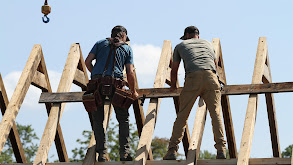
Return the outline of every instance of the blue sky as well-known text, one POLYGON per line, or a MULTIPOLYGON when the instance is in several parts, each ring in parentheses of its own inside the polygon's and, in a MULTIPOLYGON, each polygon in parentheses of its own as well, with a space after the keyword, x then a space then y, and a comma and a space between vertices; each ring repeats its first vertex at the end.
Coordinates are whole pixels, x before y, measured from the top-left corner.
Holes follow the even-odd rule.
MULTIPOLYGON (((140 88, 148 88, 152 87, 161 50, 164 40, 171 40, 173 49, 180 42, 179 38, 183 33, 185 26, 196 25, 200 31, 200 38, 210 40, 220 37, 226 74, 228 84, 247 84, 251 82, 256 52, 259 37, 267 37, 269 55, 273 82, 287 82, 293 80, 292 72, 293 32, 292 17, 293 13, 292 8, 293 2, 288 0, 276 1, 269 0, 247 1, 234 1, 230 0, 218 1, 214 0, 200 1, 163 1, 136 1, 132 0, 116 1, 98 1, 90 0, 86 1, 68 0, 59 1, 53 0, 47 0, 52 9, 52 13, 48 15, 51 20, 47 25, 41 21, 41 7, 44 1, 20 1, 12 0, 0 2, 0 69, 8 94, 10 98, 34 44, 41 44, 53 91, 56 91, 71 43, 80 43, 84 58, 97 40, 109 37, 112 27, 116 25, 123 25, 127 28, 134 54, 134 62, 136 66, 140 88)), ((87 115, 80 103, 67 104, 61 120, 61 125, 69 156, 71 157, 71 151, 76 145, 75 140, 81 137, 82 130, 89 130, 90 126, 87 115)), ((44 105, 37 103, 41 90, 31 87, 16 119, 20 124, 32 124, 40 138, 45 127, 47 116, 44 105)), ((261 95, 251 153, 251 157, 271 157, 272 153, 264 95, 261 95)), ((289 104, 293 96, 292 92, 283 94, 275 94, 275 101, 281 150, 293 143, 292 139, 293 133, 289 131, 291 118, 293 111, 289 104)), ((237 146, 239 150, 247 105, 248 95, 242 96, 230 96, 231 109, 237 146)), ((160 109, 154 136, 170 138, 175 115, 171 99, 163 99, 160 109)), ((209 117, 208 117, 201 149, 205 149, 215 153, 213 146, 213 136, 209 117)), ((188 121, 191 132, 195 115, 196 108, 194 108, 188 121)), ((179 76, 181 86, 184 80, 184 72, 181 67, 179 76)), ((49 155, 55 155, 52 159, 56 158, 56 153, 53 146, 49 155)), ((135 122, 131 108, 131 123, 135 122)), ((79 91, 77 87, 73 86, 71 91, 79 91)), ((148 105, 146 101, 144 108, 146 113, 148 105)))

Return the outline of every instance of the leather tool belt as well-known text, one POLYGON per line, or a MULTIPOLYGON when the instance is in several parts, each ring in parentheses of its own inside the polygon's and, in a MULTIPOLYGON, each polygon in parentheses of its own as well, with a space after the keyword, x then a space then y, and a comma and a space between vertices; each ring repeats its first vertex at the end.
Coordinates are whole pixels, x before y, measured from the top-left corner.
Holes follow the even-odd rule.
POLYGON ((125 81, 108 76, 106 77, 102 77, 97 79, 91 80, 90 79, 87 85, 87 90, 83 96, 82 99, 83 99, 83 103, 85 107, 88 112, 95 111, 96 111, 98 106, 103 106, 103 99, 101 98, 105 98, 107 95, 110 99, 111 97, 112 103, 113 105, 124 109, 128 109, 135 100, 132 98, 132 94, 128 91, 121 89, 126 85, 125 81))

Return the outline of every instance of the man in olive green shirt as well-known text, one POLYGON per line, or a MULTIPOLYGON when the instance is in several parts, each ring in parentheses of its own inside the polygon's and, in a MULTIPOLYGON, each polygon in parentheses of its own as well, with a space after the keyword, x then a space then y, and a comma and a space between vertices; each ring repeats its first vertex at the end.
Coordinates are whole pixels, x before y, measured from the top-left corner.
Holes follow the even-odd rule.
POLYGON ((185 40, 177 45, 174 50, 171 74, 171 88, 175 89, 176 87, 178 69, 181 59, 183 60, 185 71, 185 80, 184 87, 179 98, 179 111, 175 122, 174 123, 172 135, 170 140, 167 154, 162 158, 165 160, 175 160, 178 149, 178 145, 181 141, 183 137, 188 117, 193 106, 198 96, 201 96, 204 100, 211 115, 214 137, 215 145, 214 145, 217 150, 217 159, 226 159, 225 154, 226 150, 223 129, 223 125, 221 113, 221 99, 220 86, 216 72, 216 59, 214 50, 212 44, 206 40, 199 39, 199 30, 194 26, 190 26, 185 29, 184 34, 180 39, 185 40))

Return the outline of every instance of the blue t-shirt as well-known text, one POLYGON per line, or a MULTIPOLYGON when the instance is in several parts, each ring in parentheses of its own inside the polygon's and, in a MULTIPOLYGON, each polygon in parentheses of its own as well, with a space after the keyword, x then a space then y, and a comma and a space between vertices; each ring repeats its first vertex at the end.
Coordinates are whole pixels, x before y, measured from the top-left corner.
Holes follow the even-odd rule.
MULTIPOLYGON (((95 54, 96 63, 94 65, 93 69, 91 73, 91 77, 94 75, 100 74, 102 75, 104 71, 105 66, 110 52, 110 45, 108 39, 104 39, 97 42, 96 43, 93 47, 90 52, 91 53, 95 54)), ((133 64, 133 53, 131 48, 129 45, 125 44, 126 45, 122 45, 116 49, 116 59, 114 73, 114 77, 123 77, 123 73, 124 65, 129 64, 133 64)), ((112 75, 113 61, 114 50, 111 55, 107 70, 105 74, 106 75, 112 75)))

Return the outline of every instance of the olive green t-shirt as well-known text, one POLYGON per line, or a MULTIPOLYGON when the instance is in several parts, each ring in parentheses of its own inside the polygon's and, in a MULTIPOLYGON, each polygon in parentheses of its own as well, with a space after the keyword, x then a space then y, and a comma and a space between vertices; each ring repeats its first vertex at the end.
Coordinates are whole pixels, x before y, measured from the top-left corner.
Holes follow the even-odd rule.
POLYGON ((174 50, 173 57, 173 61, 178 62, 182 59, 184 64, 185 72, 185 74, 199 70, 211 70, 216 71, 215 63, 214 62, 215 58, 216 58, 214 49, 212 45, 208 40, 194 38, 192 39, 185 40, 176 46, 174 50))

